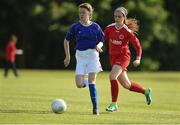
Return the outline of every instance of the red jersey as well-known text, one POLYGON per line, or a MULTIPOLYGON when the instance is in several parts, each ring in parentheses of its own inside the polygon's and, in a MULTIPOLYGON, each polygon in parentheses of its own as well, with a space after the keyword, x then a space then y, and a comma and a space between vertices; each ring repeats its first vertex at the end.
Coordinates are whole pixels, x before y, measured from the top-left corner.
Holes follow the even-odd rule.
POLYGON ((105 29, 104 34, 105 32, 105 38, 106 40, 109 44, 109 51, 110 55, 123 55, 130 56, 131 52, 130 54, 129 47, 129 40, 130 42, 134 47, 136 51, 136 56, 141 57, 142 51, 142 49, 139 41, 133 32, 124 24, 121 28, 117 29, 115 26, 115 23, 108 25, 105 29))
POLYGON ((16 51, 16 47, 14 43, 13 42, 9 42, 6 47, 5 54, 5 60, 8 61, 14 62, 15 61, 16 51))

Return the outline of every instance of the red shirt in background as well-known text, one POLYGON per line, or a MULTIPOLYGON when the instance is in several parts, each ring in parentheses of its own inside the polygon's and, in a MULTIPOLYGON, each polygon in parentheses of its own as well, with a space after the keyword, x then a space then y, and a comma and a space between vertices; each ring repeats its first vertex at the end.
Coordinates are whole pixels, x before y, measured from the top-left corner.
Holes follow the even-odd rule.
POLYGON ((5 60, 8 61, 15 62, 16 51, 16 47, 15 43, 11 42, 9 42, 6 47, 5 52, 5 60))

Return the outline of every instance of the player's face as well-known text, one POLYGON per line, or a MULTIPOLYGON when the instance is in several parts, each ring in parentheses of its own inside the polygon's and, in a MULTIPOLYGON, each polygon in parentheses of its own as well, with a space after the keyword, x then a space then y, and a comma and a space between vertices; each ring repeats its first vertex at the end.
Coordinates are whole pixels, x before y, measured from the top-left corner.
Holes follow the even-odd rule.
POLYGON ((80 20, 85 21, 89 20, 90 16, 90 13, 87 9, 83 8, 79 8, 79 16, 80 20))
POLYGON ((124 19, 124 15, 120 12, 115 11, 114 14, 114 18, 116 23, 123 23, 125 18, 124 19))
POLYGON ((16 45, 17 41, 17 37, 13 36, 11 38, 11 42, 12 40, 14 44, 15 43, 16 45))

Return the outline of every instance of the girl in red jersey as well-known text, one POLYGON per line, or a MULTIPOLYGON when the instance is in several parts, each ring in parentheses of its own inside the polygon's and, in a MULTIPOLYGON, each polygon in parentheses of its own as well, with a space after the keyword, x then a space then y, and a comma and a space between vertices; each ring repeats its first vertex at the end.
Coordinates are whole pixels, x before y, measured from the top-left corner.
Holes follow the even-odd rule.
POLYGON ((131 54, 129 50, 129 41, 134 47, 136 51, 136 60, 132 64, 136 67, 141 64, 140 63, 141 58, 142 50, 139 40, 137 38, 134 33, 138 30, 137 20, 133 19, 127 19, 127 10, 123 7, 119 7, 114 11, 114 15, 115 23, 108 25, 105 29, 105 38, 109 45, 110 63, 112 67, 109 78, 110 80, 111 85, 111 89, 112 103, 106 109, 106 111, 112 112, 118 109, 117 102, 119 88, 118 90, 118 83, 119 83, 125 88, 131 91, 132 91, 144 94, 146 97, 146 101, 148 105, 150 105, 152 98, 151 100, 150 88, 144 88, 137 83, 133 82, 130 81, 127 75, 127 71, 126 69, 128 66, 130 62, 131 54))
POLYGON ((12 68, 15 76, 17 77, 19 76, 17 70, 15 63, 16 53, 17 55, 21 55, 23 54, 23 50, 19 49, 16 48, 17 38, 15 35, 11 35, 10 38, 10 39, 6 47, 5 52, 5 57, 4 72, 4 77, 7 77, 8 73, 8 71, 11 67, 12 68))

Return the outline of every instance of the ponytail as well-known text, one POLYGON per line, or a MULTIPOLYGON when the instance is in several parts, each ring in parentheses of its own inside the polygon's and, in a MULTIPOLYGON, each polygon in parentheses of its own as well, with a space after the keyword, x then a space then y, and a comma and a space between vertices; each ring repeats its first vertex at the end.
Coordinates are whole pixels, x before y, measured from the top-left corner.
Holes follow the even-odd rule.
POLYGON ((139 21, 133 18, 126 18, 124 22, 128 27, 128 28, 134 32, 135 33, 137 33, 139 28, 138 22, 139 21))

